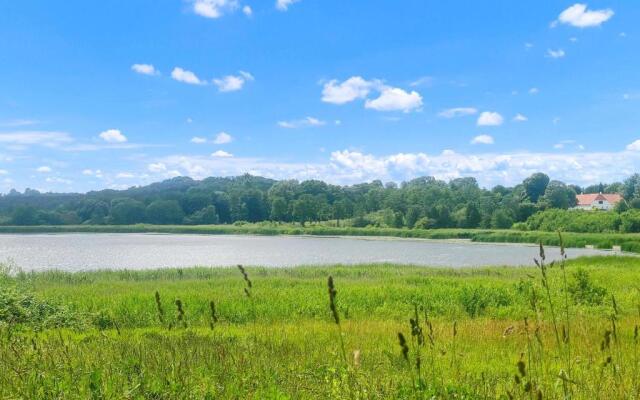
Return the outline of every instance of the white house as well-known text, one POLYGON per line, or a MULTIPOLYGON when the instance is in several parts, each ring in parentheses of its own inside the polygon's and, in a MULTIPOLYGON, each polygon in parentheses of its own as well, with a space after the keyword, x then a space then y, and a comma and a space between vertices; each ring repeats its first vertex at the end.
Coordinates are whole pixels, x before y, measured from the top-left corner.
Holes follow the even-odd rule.
POLYGON ((611 210, 615 207, 616 204, 623 200, 622 196, 619 194, 609 194, 598 193, 594 194, 581 194, 576 196, 577 202, 575 209, 586 210, 602 210, 606 211, 611 210))

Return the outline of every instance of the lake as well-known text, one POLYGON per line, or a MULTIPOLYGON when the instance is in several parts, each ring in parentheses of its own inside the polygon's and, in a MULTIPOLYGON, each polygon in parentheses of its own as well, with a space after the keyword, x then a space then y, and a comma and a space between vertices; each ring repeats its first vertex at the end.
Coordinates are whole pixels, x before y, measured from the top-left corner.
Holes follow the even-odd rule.
MULTIPOLYGON (((538 246, 525 244, 492 244, 455 240, 433 240, 388 238, 285 236, 134 234, 45 234, 19 235, 1 234, 0 239, 0 261, 10 259, 25 270, 58 269, 68 271, 103 269, 144 269, 170 267, 250 265, 255 266, 283 267, 301 265, 350 264, 363 263, 393 263, 445 267, 462 267, 494 265, 520 266, 533 264, 533 259, 538 253, 538 246)), ((609 251, 586 249, 567 249, 568 257, 615 254, 609 251)), ((549 247, 546 252, 549 259, 559 258, 559 248, 549 247)))

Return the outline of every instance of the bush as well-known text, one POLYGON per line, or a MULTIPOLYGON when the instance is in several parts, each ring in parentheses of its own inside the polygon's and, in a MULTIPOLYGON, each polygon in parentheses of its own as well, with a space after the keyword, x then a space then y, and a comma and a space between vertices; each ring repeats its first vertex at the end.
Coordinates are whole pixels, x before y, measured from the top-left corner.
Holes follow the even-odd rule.
POLYGON ((580 268, 573 273, 574 281, 569 284, 569 290, 575 303, 577 304, 594 305, 602 305, 607 294, 607 290, 603 287, 599 287, 592 282, 588 272, 581 268, 580 268))
POLYGON ((491 218, 491 227, 497 229, 508 229, 512 227, 514 220, 508 211, 504 210, 498 209, 493 214, 491 218))
POLYGON ((621 216, 614 212, 588 211, 576 210, 549 209, 537 213, 529 217, 525 223, 526 230, 557 231, 591 233, 618 232, 622 221, 621 216))
POLYGON ((416 229, 430 229, 435 227, 435 221, 430 219, 427 217, 423 217, 419 219, 418 219, 414 225, 413 227, 416 229))
POLYGON ((622 222, 620 228, 621 231, 625 233, 635 233, 640 232, 640 210, 632 209, 633 210, 626 211, 621 214, 621 218, 622 222))

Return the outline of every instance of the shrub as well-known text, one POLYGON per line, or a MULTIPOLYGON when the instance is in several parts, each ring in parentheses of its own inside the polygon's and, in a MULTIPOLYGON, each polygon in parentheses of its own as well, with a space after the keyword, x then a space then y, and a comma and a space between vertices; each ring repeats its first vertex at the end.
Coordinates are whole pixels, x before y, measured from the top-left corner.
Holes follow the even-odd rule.
POLYGON ((578 268, 573 274, 574 281, 570 283, 568 289, 571 294, 573 299, 576 304, 595 305, 602 305, 607 294, 607 290, 603 287, 599 287, 592 282, 588 272, 581 268, 578 268))
POLYGON ((621 218, 622 222, 621 223, 620 230, 625 233, 635 233, 640 232, 640 210, 632 209, 633 210, 626 211, 621 214, 621 218))
POLYGON ((586 211, 572 210, 549 209, 537 213, 528 218, 526 222, 526 230, 557 231, 591 233, 618 232, 621 222, 621 216, 614 212, 586 211))

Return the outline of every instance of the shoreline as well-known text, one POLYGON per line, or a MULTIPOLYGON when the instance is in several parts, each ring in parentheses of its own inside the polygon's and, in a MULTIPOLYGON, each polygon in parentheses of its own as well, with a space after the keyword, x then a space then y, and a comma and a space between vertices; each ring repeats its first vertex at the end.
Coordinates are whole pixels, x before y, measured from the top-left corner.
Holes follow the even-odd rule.
MULTIPOLYGON (((542 244, 546 246, 560 246, 560 240, 556 232, 455 228, 433 229, 426 230, 420 229, 331 227, 320 225, 302 226, 287 224, 204 225, 141 225, 76 225, 54 226, 0 226, 0 235, 5 234, 26 235, 30 234, 103 233, 185 234, 208 235, 300 236, 307 237, 357 237, 365 239, 380 238, 387 238, 445 240, 456 240, 480 243, 542 244)), ((640 234, 606 233, 584 233, 566 232, 561 234, 566 248, 584 248, 588 245, 600 250, 612 250, 612 246, 619 246, 624 253, 640 253, 640 234)))

